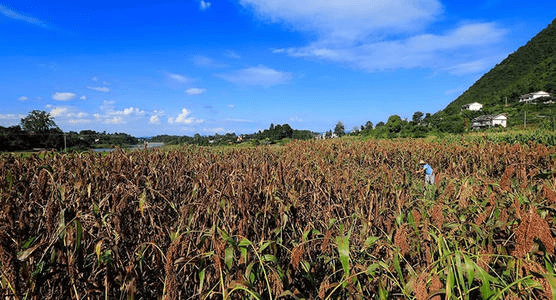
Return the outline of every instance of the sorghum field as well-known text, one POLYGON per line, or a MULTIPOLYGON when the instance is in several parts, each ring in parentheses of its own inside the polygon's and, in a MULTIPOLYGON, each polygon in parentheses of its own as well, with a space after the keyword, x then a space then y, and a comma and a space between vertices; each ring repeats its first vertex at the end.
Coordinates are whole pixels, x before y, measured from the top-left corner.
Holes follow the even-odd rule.
POLYGON ((0 296, 10 299, 302 299, 352 298, 357 299, 551 299, 556 290, 555 260, 556 208, 556 148, 538 144, 512 145, 487 141, 433 142, 418 140, 349 141, 349 140, 293 142, 281 147, 223 148, 184 147, 170 150, 116 151, 108 154, 88 153, 43 153, 26 157, 4 154, 0 162, 0 296), (436 169, 436 184, 425 187, 423 178, 416 173, 421 158, 436 169))

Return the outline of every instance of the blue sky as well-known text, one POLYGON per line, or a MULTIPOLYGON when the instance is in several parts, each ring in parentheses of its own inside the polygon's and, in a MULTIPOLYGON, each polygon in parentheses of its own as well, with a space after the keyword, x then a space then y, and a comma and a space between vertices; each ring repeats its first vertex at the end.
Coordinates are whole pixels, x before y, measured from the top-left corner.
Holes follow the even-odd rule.
POLYGON ((294 128, 323 132, 333 128, 338 121, 342 121, 348 131, 369 121, 376 124, 394 114, 408 119, 417 111, 433 113, 444 108, 485 73, 547 26, 556 16, 556 1, 487 0, 483 1, 397 0, 239 0, 77 1, 0 0, 0 126, 17 125, 26 114, 35 109, 49 111, 63 131, 94 130, 112 132, 124 132, 137 136, 150 136, 159 134, 200 135, 251 133, 268 128, 270 124, 289 124, 294 128))

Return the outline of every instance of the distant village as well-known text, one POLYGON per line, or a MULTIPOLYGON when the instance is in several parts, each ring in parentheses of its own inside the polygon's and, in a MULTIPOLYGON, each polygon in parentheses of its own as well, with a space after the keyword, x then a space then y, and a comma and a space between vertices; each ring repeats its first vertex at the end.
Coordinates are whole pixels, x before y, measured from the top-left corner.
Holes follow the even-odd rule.
MULTIPOLYGON (((507 126, 507 120, 508 118, 506 114, 502 113, 501 114, 483 115, 477 117, 472 120, 471 129, 476 130, 498 126, 505 127, 507 126)), ((529 103, 534 102, 541 98, 548 98, 552 95, 544 91, 537 91, 539 92, 528 93, 520 96, 519 102, 529 103)), ((473 111, 481 111, 483 104, 476 102, 466 104, 461 107, 462 111, 466 110, 473 111)), ((554 103, 551 99, 542 103, 547 104, 554 103)))

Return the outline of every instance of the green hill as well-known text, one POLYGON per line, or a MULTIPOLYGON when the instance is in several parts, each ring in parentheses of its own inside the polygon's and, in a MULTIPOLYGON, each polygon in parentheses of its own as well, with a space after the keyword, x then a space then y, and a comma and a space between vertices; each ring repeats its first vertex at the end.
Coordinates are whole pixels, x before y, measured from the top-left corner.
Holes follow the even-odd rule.
POLYGON ((464 112, 463 118, 469 119, 479 114, 507 113, 510 125, 522 124, 524 111, 527 111, 528 123, 538 123, 544 120, 552 119, 556 110, 556 104, 529 104, 519 103, 519 97, 524 94, 539 91, 546 91, 554 95, 556 91, 556 18, 550 25, 539 33, 526 44, 510 55, 482 77, 460 96, 439 113, 443 117, 455 116, 460 114, 462 105, 474 102, 483 103, 483 111, 479 113, 464 112))

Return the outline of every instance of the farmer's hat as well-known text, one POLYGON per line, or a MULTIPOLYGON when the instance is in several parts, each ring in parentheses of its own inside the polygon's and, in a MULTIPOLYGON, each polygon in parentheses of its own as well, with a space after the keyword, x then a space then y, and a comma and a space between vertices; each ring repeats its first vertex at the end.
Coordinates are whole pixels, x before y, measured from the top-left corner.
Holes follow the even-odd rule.
POLYGON ((425 163, 425 161, 424 160, 420 160, 419 163, 420 165, 424 165, 425 163))

